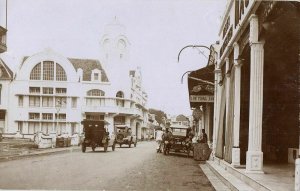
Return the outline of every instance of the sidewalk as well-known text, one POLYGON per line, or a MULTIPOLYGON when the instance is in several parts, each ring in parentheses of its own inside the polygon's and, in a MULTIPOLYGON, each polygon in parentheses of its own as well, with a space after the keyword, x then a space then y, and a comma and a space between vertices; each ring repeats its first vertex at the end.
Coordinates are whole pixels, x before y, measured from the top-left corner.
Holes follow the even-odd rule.
POLYGON ((7 139, 3 139, 0 143, 0 162, 13 160, 27 158, 37 156, 48 155, 57 153, 61 153, 77 151, 81 150, 81 147, 77 146, 58 148, 38 149, 34 143, 28 140, 7 139))

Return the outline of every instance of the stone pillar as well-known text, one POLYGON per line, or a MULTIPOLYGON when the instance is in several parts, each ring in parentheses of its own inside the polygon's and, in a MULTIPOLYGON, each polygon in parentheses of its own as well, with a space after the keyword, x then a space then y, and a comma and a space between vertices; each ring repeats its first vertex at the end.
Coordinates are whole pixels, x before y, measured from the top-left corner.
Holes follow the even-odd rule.
MULTIPOLYGON (((226 81, 225 89, 226 93, 226 109, 225 107, 226 113, 225 123, 226 125, 226 130, 224 132, 225 135, 228 129, 227 125, 229 120, 230 120, 229 115, 228 115, 230 110, 229 105, 230 107, 230 85, 231 87, 230 80, 230 74, 231 76, 230 71, 231 73, 230 68, 230 62, 229 58, 225 58, 225 63, 226 63, 225 67, 226 81)), ((226 144, 223 145, 226 147, 223 147, 227 150, 229 150, 228 149, 226 145, 226 144)), ((230 138, 225 136, 225 142, 223 143, 226 143, 226 139, 230 138)), ((224 154, 226 151, 224 150, 223 150, 224 154)))
POLYGON ((220 102, 219 96, 220 94, 219 83, 218 85, 220 78, 221 80, 221 69, 216 64, 215 71, 215 83, 214 104, 214 116, 213 133, 213 146, 212 153, 213 157, 215 155, 217 140, 218 129, 219 119, 219 112, 220 106, 219 108, 220 102))
POLYGON ((210 122, 210 107, 209 103, 206 103, 206 118, 205 116, 206 120, 206 125, 204 126, 206 126, 205 130, 208 137, 208 143, 211 149, 211 145, 212 141, 210 137, 211 137, 211 132, 210 134, 211 130, 210 129, 212 128, 210 122))
POLYGON ((295 191, 300 191, 300 158, 298 158, 297 160, 296 158, 295 165, 295 191))
MULTIPOLYGON (((298 156, 298 157, 295 162, 295 191, 300 191, 300 152, 298 156)), ((298 45, 298 101, 300 97, 300 43, 298 45)), ((299 153, 300 151, 300 126, 298 127, 299 129, 299 153)), ((298 42, 300 42, 300 37, 300 33, 298 33, 298 42)), ((299 108, 300 107, 300 103, 298 103, 299 108)), ((299 121, 300 119, 300 112, 299 114, 299 121)))
POLYGON ((263 74, 264 58, 264 54, 263 43, 258 41, 258 18, 255 14, 250 17, 250 45, 251 49, 250 66, 250 99, 249 122, 249 138, 247 155, 246 164, 246 173, 263 173, 263 153, 261 149, 262 145, 262 128, 263 94, 263 74))
POLYGON ((236 167, 240 166, 240 150, 239 145, 240 125, 240 111, 241 103, 240 105, 241 93, 241 71, 242 61, 239 57, 239 46, 236 42, 234 45, 234 60, 235 74, 234 72, 235 78, 235 82, 234 87, 235 85, 234 94, 235 94, 234 99, 234 120, 233 139, 232 158, 232 166, 236 167))

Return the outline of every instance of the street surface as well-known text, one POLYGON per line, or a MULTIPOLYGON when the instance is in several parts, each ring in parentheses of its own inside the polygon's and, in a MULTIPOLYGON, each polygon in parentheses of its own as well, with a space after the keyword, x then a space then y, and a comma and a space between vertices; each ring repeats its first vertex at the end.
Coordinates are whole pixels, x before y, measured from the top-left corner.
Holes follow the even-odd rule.
POLYGON ((205 191, 214 190, 209 181, 198 166, 198 162, 184 156, 174 155, 164 156, 163 154, 159 154, 155 152, 156 142, 139 142, 136 148, 117 147, 114 152, 109 148, 107 153, 103 153, 103 148, 96 148, 96 152, 92 152, 91 148, 87 148, 87 153, 76 152, 37 157, 5 162, 0 162, 0 189, 55 189, 62 190, 66 189, 71 190, 181 190, 198 190, 205 191))

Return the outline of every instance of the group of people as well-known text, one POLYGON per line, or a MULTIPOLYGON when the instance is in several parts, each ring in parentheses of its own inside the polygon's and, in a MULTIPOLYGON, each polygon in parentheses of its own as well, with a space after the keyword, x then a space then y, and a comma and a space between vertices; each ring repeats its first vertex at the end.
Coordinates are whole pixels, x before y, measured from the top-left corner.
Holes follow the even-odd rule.
POLYGON ((165 140, 170 140, 172 137, 173 136, 171 131, 169 131, 169 127, 168 129, 167 127, 165 131, 163 131, 160 129, 156 131, 156 141, 158 145, 157 146, 157 152, 162 152, 162 145, 165 140))
MULTIPOLYGON (((172 131, 171 133, 170 128, 166 128, 164 131, 161 129, 157 130, 156 133, 157 151, 158 152, 162 152, 162 146, 165 141, 170 141, 172 138, 172 131)), ((192 128, 189 127, 187 130, 186 135, 186 142, 190 144, 192 143, 192 139, 194 138, 195 134, 192 128)), ((208 138, 206 132, 205 134, 205 129, 202 129, 202 133, 199 140, 197 140, 197 142, 202 143, 207 143, 208 138)))

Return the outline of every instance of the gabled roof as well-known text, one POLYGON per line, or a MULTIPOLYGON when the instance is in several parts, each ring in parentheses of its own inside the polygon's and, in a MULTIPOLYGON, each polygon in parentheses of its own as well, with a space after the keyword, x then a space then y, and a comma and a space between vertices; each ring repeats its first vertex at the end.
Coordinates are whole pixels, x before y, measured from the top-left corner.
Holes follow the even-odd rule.
POLYGON ((0 58, 0 70, 2 70, 2 74, 1 79, 13 79, 13 71, 6 65, 4 61, 0 58))
POLYGON ((189 119, 185 116, 181 114, 176 117, 176 121, 189 121, 189 119))
POLYGON ((107 82, 109 81, 105 71, 104 70, 99 60, 91 59, 82 59, 72 58, 68 58, 69 60, 73 65, 75 69, 76 70, 80 68, 83 70, 83 81, 91 81, 91 78, 92 70, 97 69, 101 70, 101 81, 103 82, 107 82))

